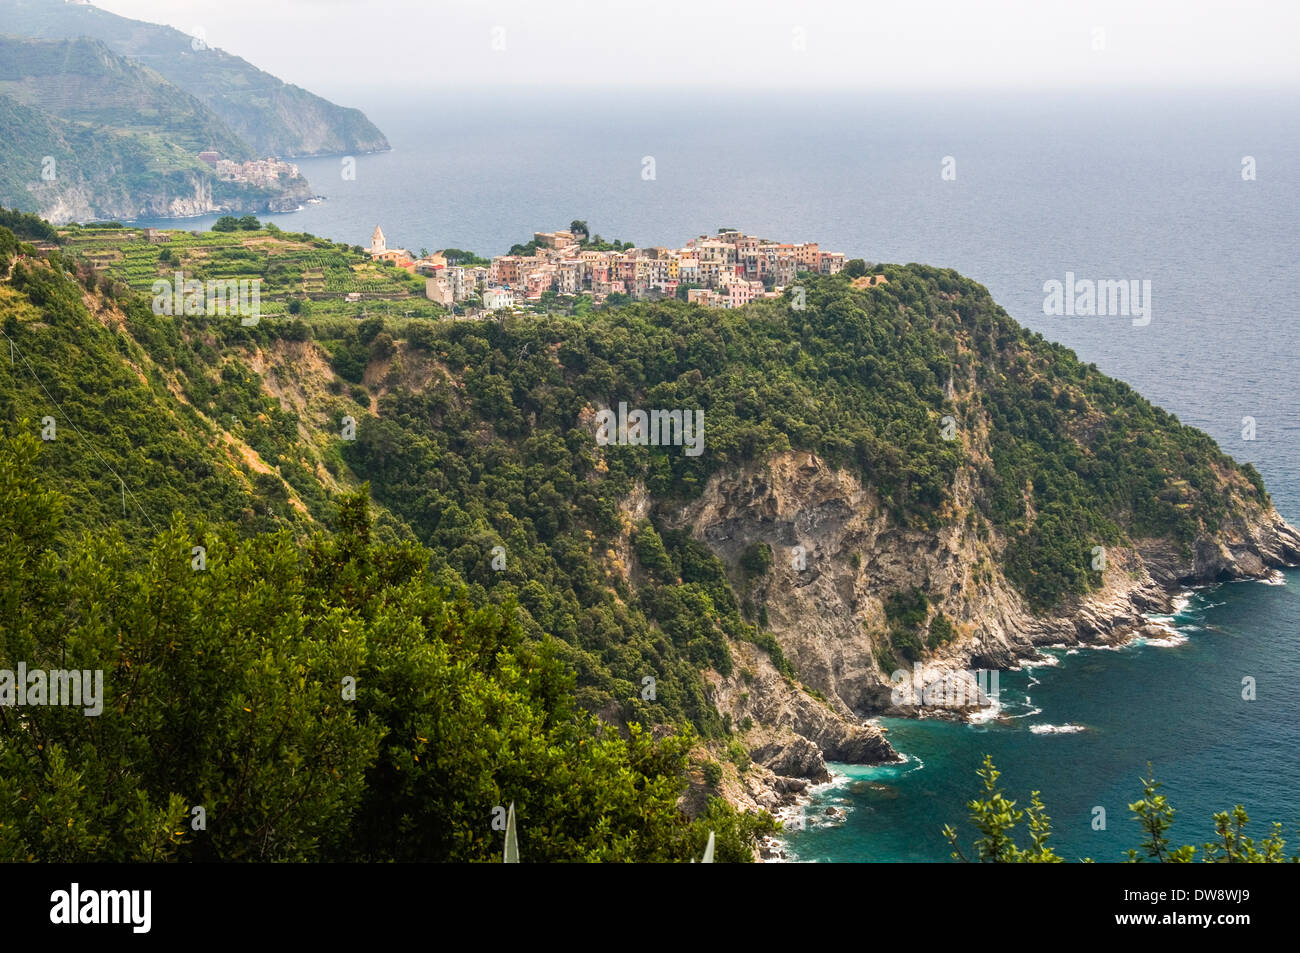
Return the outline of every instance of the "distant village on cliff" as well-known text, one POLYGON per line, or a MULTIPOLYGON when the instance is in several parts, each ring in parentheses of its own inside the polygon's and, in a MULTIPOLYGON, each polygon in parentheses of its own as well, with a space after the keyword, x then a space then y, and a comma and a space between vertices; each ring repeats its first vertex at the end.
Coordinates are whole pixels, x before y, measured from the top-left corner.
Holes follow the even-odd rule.
POLYGON ((730 230, 695 238, 680 248, 647 247, 616 250, 587 248, 586 235, 567 230, 535 233, 529 246, 534 253, 497 256, 487 265, 464 265, 442 252, 416 257, 404 248, 389 248, 381 227, 375 226, 369 251, 370 257, 427 277, 426 297, 448 307, 477 296, 486 310, 495 311, 541 302, 548 291, 562 297, 589 294, 598 305, 614 294, 637 300, 679 296, 679 289, 686 288, 685 300, 716 308, 737 308, 763 297, 779 297, 799 272, 833 275, 845 269, 845 254, 820 250, 818 243, 781 243, 730 230))

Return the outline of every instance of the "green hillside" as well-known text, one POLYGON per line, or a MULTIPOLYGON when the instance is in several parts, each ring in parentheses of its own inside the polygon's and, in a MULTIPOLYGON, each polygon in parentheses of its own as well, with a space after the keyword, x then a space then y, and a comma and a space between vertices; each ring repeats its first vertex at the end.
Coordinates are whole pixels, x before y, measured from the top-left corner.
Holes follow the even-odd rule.
POLYGON ((240 210, 259 211, 281 198, 281 192, 215 179, 210 169, 179 147, 156 136, 114 131, 109 128, 65 121, 0 94, 0 201, 56 221, 174 215, 174 202, 198 202, 240 210))
MULTIPOLYGON (((283 235, 177 236, 174 259, 201 277, 269 276, 267 318, 253 329, 225 319, 157 318, 149 312, 147 286, 173 269, 155 246, 105 235, 73 229, 64 254, 101 266, 145 295, 120 287, 112 305, 126 316, 113 330, 156 365, 153 393, 175 392, 219 428, 239 417, 238 436, 282 474, 313 516, 321 517, 318 469, 327 468, 346 486, 366 481, 402 530, 435 547, 435 561, 494 595, 519 597, 542 629, 582 645, 590 623, 630 638, 631 629, 681 626, 677 653, 726 667, 725 638, 760 638, 740 617, 712 556, 698 567, 700 594, 715 603, 701 618, 699 606, 643 600, 626 618, 603 556, 620 531, 615 507, 641 480, 656 499, 689 501, 718 470, 788 449, 809 450, 860 475, 900 525, 934 529, 958 520, 994 529, 1008 540, 1004 573, 1036 607, 1047 609, 1100 583, 1087 558, 1091 548, 1159 536, 1189 546, 1240 507, 1268 504, 1259 475, 1222 454, 1212 441, 1008 318, 979 286, 951 272, 919 266, 887 267, 888 283, 856 291, 843 279, 808 278, 806 310, 775 300, 721 313, 675 302, 635 305, 584 317, 540 317, 507 322, 434 322, 416 317, 358 320, 360 304, 314 316, 313 294, 299 291, 304 260, 345 263, 362 257, 322 240, 283 235), (583 415, 621 401, 644 406, 701 408, 707 420, 707 452, 697 457, 636 447, 597 447, 581 430, 583 415), (951 487, 963 468, 976 478, 974 508, 956 507, 951 487), (945 414, 964 432, 988 434, 984 449, 940 436, 945 414), (493 572, 483 554, 497 543, 516 554, 512 570, 493 572), (278 400, 267 387, 266 371, 293 353, 295 366, 281 369, 278 400), (347 413, 359 420, 355 442, 338 441, 338 420, 347 413), (295 411, 282 392, 293 377, 295 411), (291 296, 309 305, 290 314, 291 296)), ((702 557, 690 541, 667 534, 665 580, 702 557)), ((600 694, 628 697, 634 663, 600 694)), ((69 321, 68 346, 87 347, 82 318, 69 321)), ((46 279, 20 268, 9 294, 46 279)), ((32 338, 20 321, 21 339, 50 351, 58 338, 32 338)), ((159 487, 155 511, 166 514, 174 498, 159 487)), ((137 440, 161 439, 162 428, 142 425, 137 440)), ((35 398, 14 413, 39 415, 35 398)))
POLYGON ((373 263, 369 255, 356 247, 305 234, 285 232, 272 225, 264 229, 201 233, 167 230, 162 246, 148 241, 141 230, 126 228, 67 229, 65 235, 67 248, 138 292, 147 293, 156 279, 171 279, 177 269, 197 279, 255 277, 263 279, 261 299, 276 304, 271 313, 284 315, 289 301, 297 298, 308 314, 342 313, 355 316, 367 308, 386 307, 375 301, 393 302, 393 309, 428 317, 446 312, 424 297, 425 279, 393 266, 373 263), (345 301, 349 293, 362 296, 359 304, 345 301))
POLYGON ((257 158, 249 146, 206 106, 153 71, 117 55, 101 42, 84 38, 62 41, 0 37, 0 92, 30 107, 71 122, 99 127, 104 131, 137 135, 163 155, 156 143, 162 142, 181 147, 189 167, 200 168, 196 153, 209 149, 220 152, 224 157, 240 161, 257 158))
MULTIPOLYGON (((410 542, 408 529, 341 486, 357 482, 313 419, 297 419, 265 394, 246 360, 261 349, 300 348, 311 336, 302 321, 243 328, 237 322, 155 318, 144 298, 56 253, 40 259, 0 228, 0 325, 14 356, 0 378, 0 562, 8 579, 0 622, 0 660, 67 661, 106 671, 114 688, 101 721, 59 708, 23 709, 21 733, 0 708, 0 858, 7 860, 486 860, 500 852, 490 821, 495 807, 517 802, 520 848, 527 860, 681 860, 699 856, 713 831, 720 860, 750 860, 756 834, 774 829, 769 818, 740 815, 716 798, 692 821, 677 806, 688 772, 689 728, 664 736, 605 728, 575 705, 575 674, 560 642, 525 631, 510 601, 498 604, 430 563, 431 553, 410 542), (215 822, 208 838, 187 825, 197 805, 215 822), (75 623, 60 609, 79 605, 95 609, 75 623), (345 678, 357 689, 339 701, 345 678)), ((340 411, 362 412, 349 398, 319 396, 340 411)))
MULTIPOLYGON (((1007 317, 982 287, 950 271, 917 265, 881 267, 887 282, 863 289, 843 277, 806 277, 807 307, 770 299, 730 312, 661 301, 570 317, 529 316, 499 322, 275 312, 252 328, 222 317, 157 317, 137 291, 163 263, 138 259, 139 243, 71 229, 62 250, 41 257, 0 229, 0 260, 17 259, 0 285, 0 322, 15 359, 0 363, 0 556, 10 583, 0 623, 0 657, 51 659, 56 649, 110 674, 118 717, 95 721, 48 709, 31 716, 50 748, 43 756, 11 732, 0 739, 0 856, 214 859, 487 859, 499 848, 486 821, 495 806, 520 802, 521 849, 538 859, 680 859, 698 855, 706 827, 722 831, 726 855, 741 860, 768 821, 713 800, 687 818, 677 799, 688 784, 717 793, 716 751, 746 771, 748 726, 720 717, 706 686, 736 670, 742 645, 758 645, 797 694, 800 680, 730 567, 702 542, 662 520, 666 508, 698 498, 709 478, 786 449, 815 453, 873 488, 893 527, 929 534, 958 523, 1005 540, 1004 576, 1038 609, 1063 606, 1102 582, 1087 564, 1090 548, 1160 536, 1186 548, 1228 520, 1269 505, 1259 475, 1222 454, 1211 440, 1007 317), (671 447, 596 445, 590 414, 617 403, 704 411, 706 453, 693 457, 671 447), (195 837, 179 822, 196 803, 229 818, 216 837, 195 837), (655 505, 634 519, 626 505, 642 484, 655 505), (349 675, 360 685, 354 704, 340 704, 338 686, 349 675), (118 280, 90 265, 115 251, 118 280), (193 569, 193 546, 204 545, 210 569, 193 569), (953 418, 962 439, 943 439, 943 417, 953 418), (233 780, 245 765, 260 766, 243 788, 233 780), (67 830, 42 818, 79 817, 67 830), (53 417, 58 438, 38 440, 53 417)), ((355 254, 292 236, 252 233, 246 241, 178 243, 179 253, 214 277, 272 271, 276 257, 317 251, 334 261, 355 254)), ((888 611, 904 618, 927 594, 891 593, 888 611)), ((738 571, 764 573, 763 553, 752 553, 738 571)))
MULTIPOLYGON (((90 315, 82 299, 87 287, 100 288, 94 276, 85 272, 84 283, 19 263, 8 283, 0 285, 0 311, 4 314, 5 350, 14 349, 14 362, 6 365, 2 402, 6 421, 53 419, 65 429, 46 444, 39 467, 51 485, 61 487, 69 499, 68 530, 87 533, 120 522, 129 537, 140 538, 165 525, 176 509, 259 530, 294 524, 305 518, 291 503, 283 482, 258 471, 266 468, 223 439, 214 417, 259 445, 292 427, 257 387, 240 389, 239 384, 252 375, 229 372, 223 389, 200 409, 173 394, 138 342, 144 341, 165 363, 179 336, 175 325, 150 313, 147 298, 116 297, 110 283, 104 283, 97 316, 90 315), (130 337, 121 333, 124 322, 133 329, 130 337), (246 425, 232 423, 240 414, 246 425)), ((321 492, 314 480, 309 484, 314 500, 321 492)))
POLYGON ((53 39, 88 37, 101 41, 116 53, 137 61, 201 101, 258 156, 299 156, 381 151, 390 147, 384 136, 359 110, 339 106, 259 70, 242 59, 206 45, 170 27, 128 19, 87 4, 68 4, 60 0, 0 0, 0 21, 6 34, 53 39))

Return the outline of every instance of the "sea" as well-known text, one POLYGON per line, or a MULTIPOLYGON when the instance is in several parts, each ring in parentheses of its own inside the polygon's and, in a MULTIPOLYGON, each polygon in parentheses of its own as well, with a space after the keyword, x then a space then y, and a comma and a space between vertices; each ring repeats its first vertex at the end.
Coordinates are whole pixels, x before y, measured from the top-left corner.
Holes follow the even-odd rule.
MULTIPOLYGON (((378 224, 392 247, 468 249, 487 257, 579 218, 604 238, 672 246, 725 227, 784 241, 809 241, 873 262, 917 262, 952 268, 982 283, 1012 316, 1216 439, 1226 452, 1259 468, 1282 516, 1300 526, 1300 228, 1300 93, 1244 87, 1236 91, 776 92, 762 89, 437 92, 362 90, 353 98, 391 139, 391 153, 297 160, 323 201, 268 219, 285 228, 366 246, 378 224), (1045 282, 1150 281, 1150 318, 1045 314, 1045 282)), ((1148 763, 1177 811, 1171 836, 1197 845, 1213 837, 1212 813, 1245 804, 1257 837, 1279 821, 1293 840, 1300 825, 1300 572, 1284 572, 1264 582, 1233 583, 1187 593, 1165 622, 1168 637, 1111 650, 1050 650, 1047 663, 1000 675, 1004 720, 975 724, 885 719, 891 742, 908 760, 886 768, 834 765, 835 780, 817 789, 804 828, 785 838, 787 859, 803 861, 947 861, 952 853, 940 830, 951 823, 970 845, 966 803, 981 790, 975 771, 988 753, 1002 772, 1000 783, 1023 807, 1038 789, 1054 824, 1052 843, 1064 857, 1116 861, 1143 839, 1126 806, 1139 798, 1148 763), (1244 679, 1254 679, 1254 700, 1243 699, 1244 679)), ((143 223, 203 229, 216 217, 143 223)))

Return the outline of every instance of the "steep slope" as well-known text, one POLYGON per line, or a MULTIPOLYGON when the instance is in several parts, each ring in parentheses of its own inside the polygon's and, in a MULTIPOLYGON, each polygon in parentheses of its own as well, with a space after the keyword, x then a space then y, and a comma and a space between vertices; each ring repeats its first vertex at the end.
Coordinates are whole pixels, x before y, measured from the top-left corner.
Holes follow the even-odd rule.
POLYGON ((0 0, 0 19, 7 34, 56 39, 90 37, 101 41, 118 54, 140 61, 208 106, 258 156, 299 156, 380 151, 390 148, 385 137, 359 110, 336 105, 294 85, 286 83, 244 61, 170 27, 128 19, 86 4, 68 4, 60 0, 0 0))
MULTIPOLYGON (((806 278, 806 307, 775 299, 724 313, 676 303, 631 306, 585 317, 535 317, 488 322, 269 320, 251 329, 213 319, 157 319, 125 288, 92 335, 75 301, 46 315, 62 293, 54 265, 17 265, 4 309, 23 354, 49 354, 46 370, 76 401, 83 430, 112 439, 120 429, 105 404, 134 396, 158 406, 120 445, 123 465, 136 459, 125 447, 192 440, 208 448, 240 441, 270 471, 256 496, 300 499, 307 519, 325 519, 331 494, 367 480, 381 509, 380 533, 425 544, 432 573, 516 614, 529 639, 556 638, 583 707, 611 723, 693 724, 701 735, 694 791, 721 789, 736 803, 776 807, 825 772, 824 758, 877 763, 894 754, 869 716, 895 708, 889 676, 915 662, 934 670, 1009 666, 1045 644, 1123 640, 1180 585, 1261 574, 1300 562, 1300 537, 1274 511, 1259 475, 1130 390, 1014 323, 980 286, 950 271, 915 265, 883 267, 887 283, 856 289, 844 278, 806 278), (680 446, 603 445, 596 440, 596 412, 619 406, 703 412, 703 453, 680 446), (93 348, 102 367, 77 360, 72 347, 93 348), (356 419, 355 440, 339 431, 344 415, 356 419), (127 388, 133 364, 144 380, 127 388)), ((192 510, 202 493, 221 501, 221 487, 200 482, 189 495, 174 463, 148 468, 139 460, 133 473, 157 494, 155 506, 192 510)), ((10 370, 7 419, 40 419, 43 396, 10 370)), ((76 472, 66 460, 47 477, 58 488, 76 472)), ((265 519, 297 519, 282 505, 265 519)))
POLYGON ((0 203, 38 214, 54 222, 191 216, 215 211, 251 213, 292 208, 311 195, 310 185, 301 177, 284 180, 281 187, 267 188, 218 178, 194 156, 165 138, 63 120, 0 95, 0 203))
MULTIPOLYGON (((144 298, 119 294, 83 269, 81 284, 63 272, 57 254, 53 266, 32 258, 14 263, 9 279, 0 285, 0 318, 5 338, 0 345, 9 357, 0 370, 0 407, 8 429, 47 436, 39 465, 41 480, 68 498, 67 531, 97 534, 109 526, 120 526, 128 537, 144 538, 165 527, 175 511, 237 525, 246 533, 288 527, 302 530, 315 522, 302 496, 280 474, 281 467, 266 461, 253 445, 270 450, 274 434, 295 428, 261 392, 248 369, 210 354, 223 387, 198 407, 169 379, 168 366, 178 359, 194 360, 188 349, 178 355, 179 334, 169 318, 153 316, 144 298)), ((307 501, 320 517, 326 510, 319 480, 304 481, 307 501)))
POLYGON ((209 148, 237 161, 256 158, 249 146, 206 106, 153 71, 119 56, 99 41, 84 38, 62 41, 0 37, 0 92, 30 107, 74 123, 92 125, 108 131, 133 134, 151 142, 161 141, 179 146, 187 153, 189 162, 199 168, 195 155, 209 148))
MULTIPOLYGON (((999 570, 1014 539, 997 529, 973 529, 960 520, 930 532, 892 525, 875 494, 847 470, 831 467, 815 454, 779 453, 712 479, 700 498, 667 515, 668 521, 686 528, 732 566, 739 586, 744 552, 765 545, 776 555, 769 571, 751 585, 751 598, 801 679, 851 713, 915 714, 922 700, 908 693, 896 701, 890 675, 903 670, 912 684, 912 662, 922 664, 922 686, 975 669, 1007 669, 1049 645, 1113 645, 1136 633, 1163 634, 1146 622, 1145 614, 1173 612, 1171 596, 1186 585, 1259 577, 1275 567, 1300 563, 1300 536, 1270 508, 1244 497, 1233 502, 1234 516, 1216 532, 1199 535, 1189 550, 1147 537, 1106 548, 1107 563, 1100 586, 1039 613, 999 570), (890 598, 910 591, 926 593, 925 613, 909 629, 890 619, 890 598), (945 619, 952 632, 940 642, 934 621, 945 619)), ((740 678, 722 679, 715 701, 736 720, 766 721, 769 700, 746 691, 740 678)), ((952 705, 931 700, 925 711, 936 714, 971 709, 970 697, 952 705)))
MULTIPOLYGON (((1300 561, 1300 537, 1276 514, 1253 467, 1236 465, 1207 438, 1008 318, 981 287, 947 270, 890 266, 885 285, 853 290, 844 279, 808 279, 806 309, 765 302, 731 313, 663 303, 624 308, 595 321, 555 319, 449 326, 425 346, 441 370, 416 389, 395 380, 344 455, 383 500, 467 578, 535 595, 521 600, 542 627, 599 652, 610 645, 579 621, 603 597, 587 587, 593 577, 642 614, 712 672, 708 699, 733 726, 746 720, 792 729, 836 757, 880 757, 882 748, 847 740, 862 718, 890 708, 889 676, 916 661, 938 668, 1005 667, 1047 643, 1119 640, 1144 625, 1142 612, 1165 608, 1175 586, 1262 574, 1300 561), (693 457, 680 447, 597 446, 594 412, 619 406, 704 411, 704 452, 693 457), (522 563, 519 576, 489 571, 483 553, 496 542, 522 563), (747 642, 767 647, 765 670, 735 663, 747 642), (798 693, 817 701, 815 717, 792 700, 798 693)), ((425 359, 405 352, 384 362, 409 371, 425 359)))

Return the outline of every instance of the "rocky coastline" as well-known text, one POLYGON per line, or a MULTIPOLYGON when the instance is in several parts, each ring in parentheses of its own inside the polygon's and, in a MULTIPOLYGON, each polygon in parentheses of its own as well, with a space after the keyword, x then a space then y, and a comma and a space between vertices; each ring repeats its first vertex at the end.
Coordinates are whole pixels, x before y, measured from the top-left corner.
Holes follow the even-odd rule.
MULTIPOLYGON (((880 670, 877 649, 886 627, 882 596, 916 585, 936 594, 937 607, 953 622, 954 637, 917 663, 922 684, 962 677, 975 670, 1008 670, 1041 658, 1043 647, 1116 647, 1136 637, 1163 638, 1169 633, 1147 617, 1172 612, 1175 597, 1188 589, 1233 580, 1264 578, 1278 569, 1300 565, 1300 534, 1272 508, 1240 504, 1215 532, 1182 547, 1170 540, 1148 539, 1107 550, 1103 586, 1047 615, 1035 614, 996 567, 1005 542, 994 533, 979 537, 959 519, 932 533, 900 528, 889 520, 873 493, 853 476, 808 453, 790 452, 713 476, 699 498, 668 515, 669 524, 687 528, 733 568, 751 544, 767 542, 775 555, 771 568, 749 591, 801 681, 782 676, 764 650, 748 644, 732 644, 736 664, 730 677, 709 673, 708 686, 714 706, 734 724, 753 724, 743 739, 754 762, 745 772, 729 770, 718 792, 742 809, 765 809, 779 817, 799 816, 814 787, 832 780, 826 761, 878 765, 902 760, 874 716, 965 718, 988 716, 966 698, 961 704, 899 702, 889 675, 880 670)), ((760 859, 780 859, 780 843, 774 840, 761 847, 760 859)), ((970 487, 958 486, 958 498, 970 499, 970 487)))

